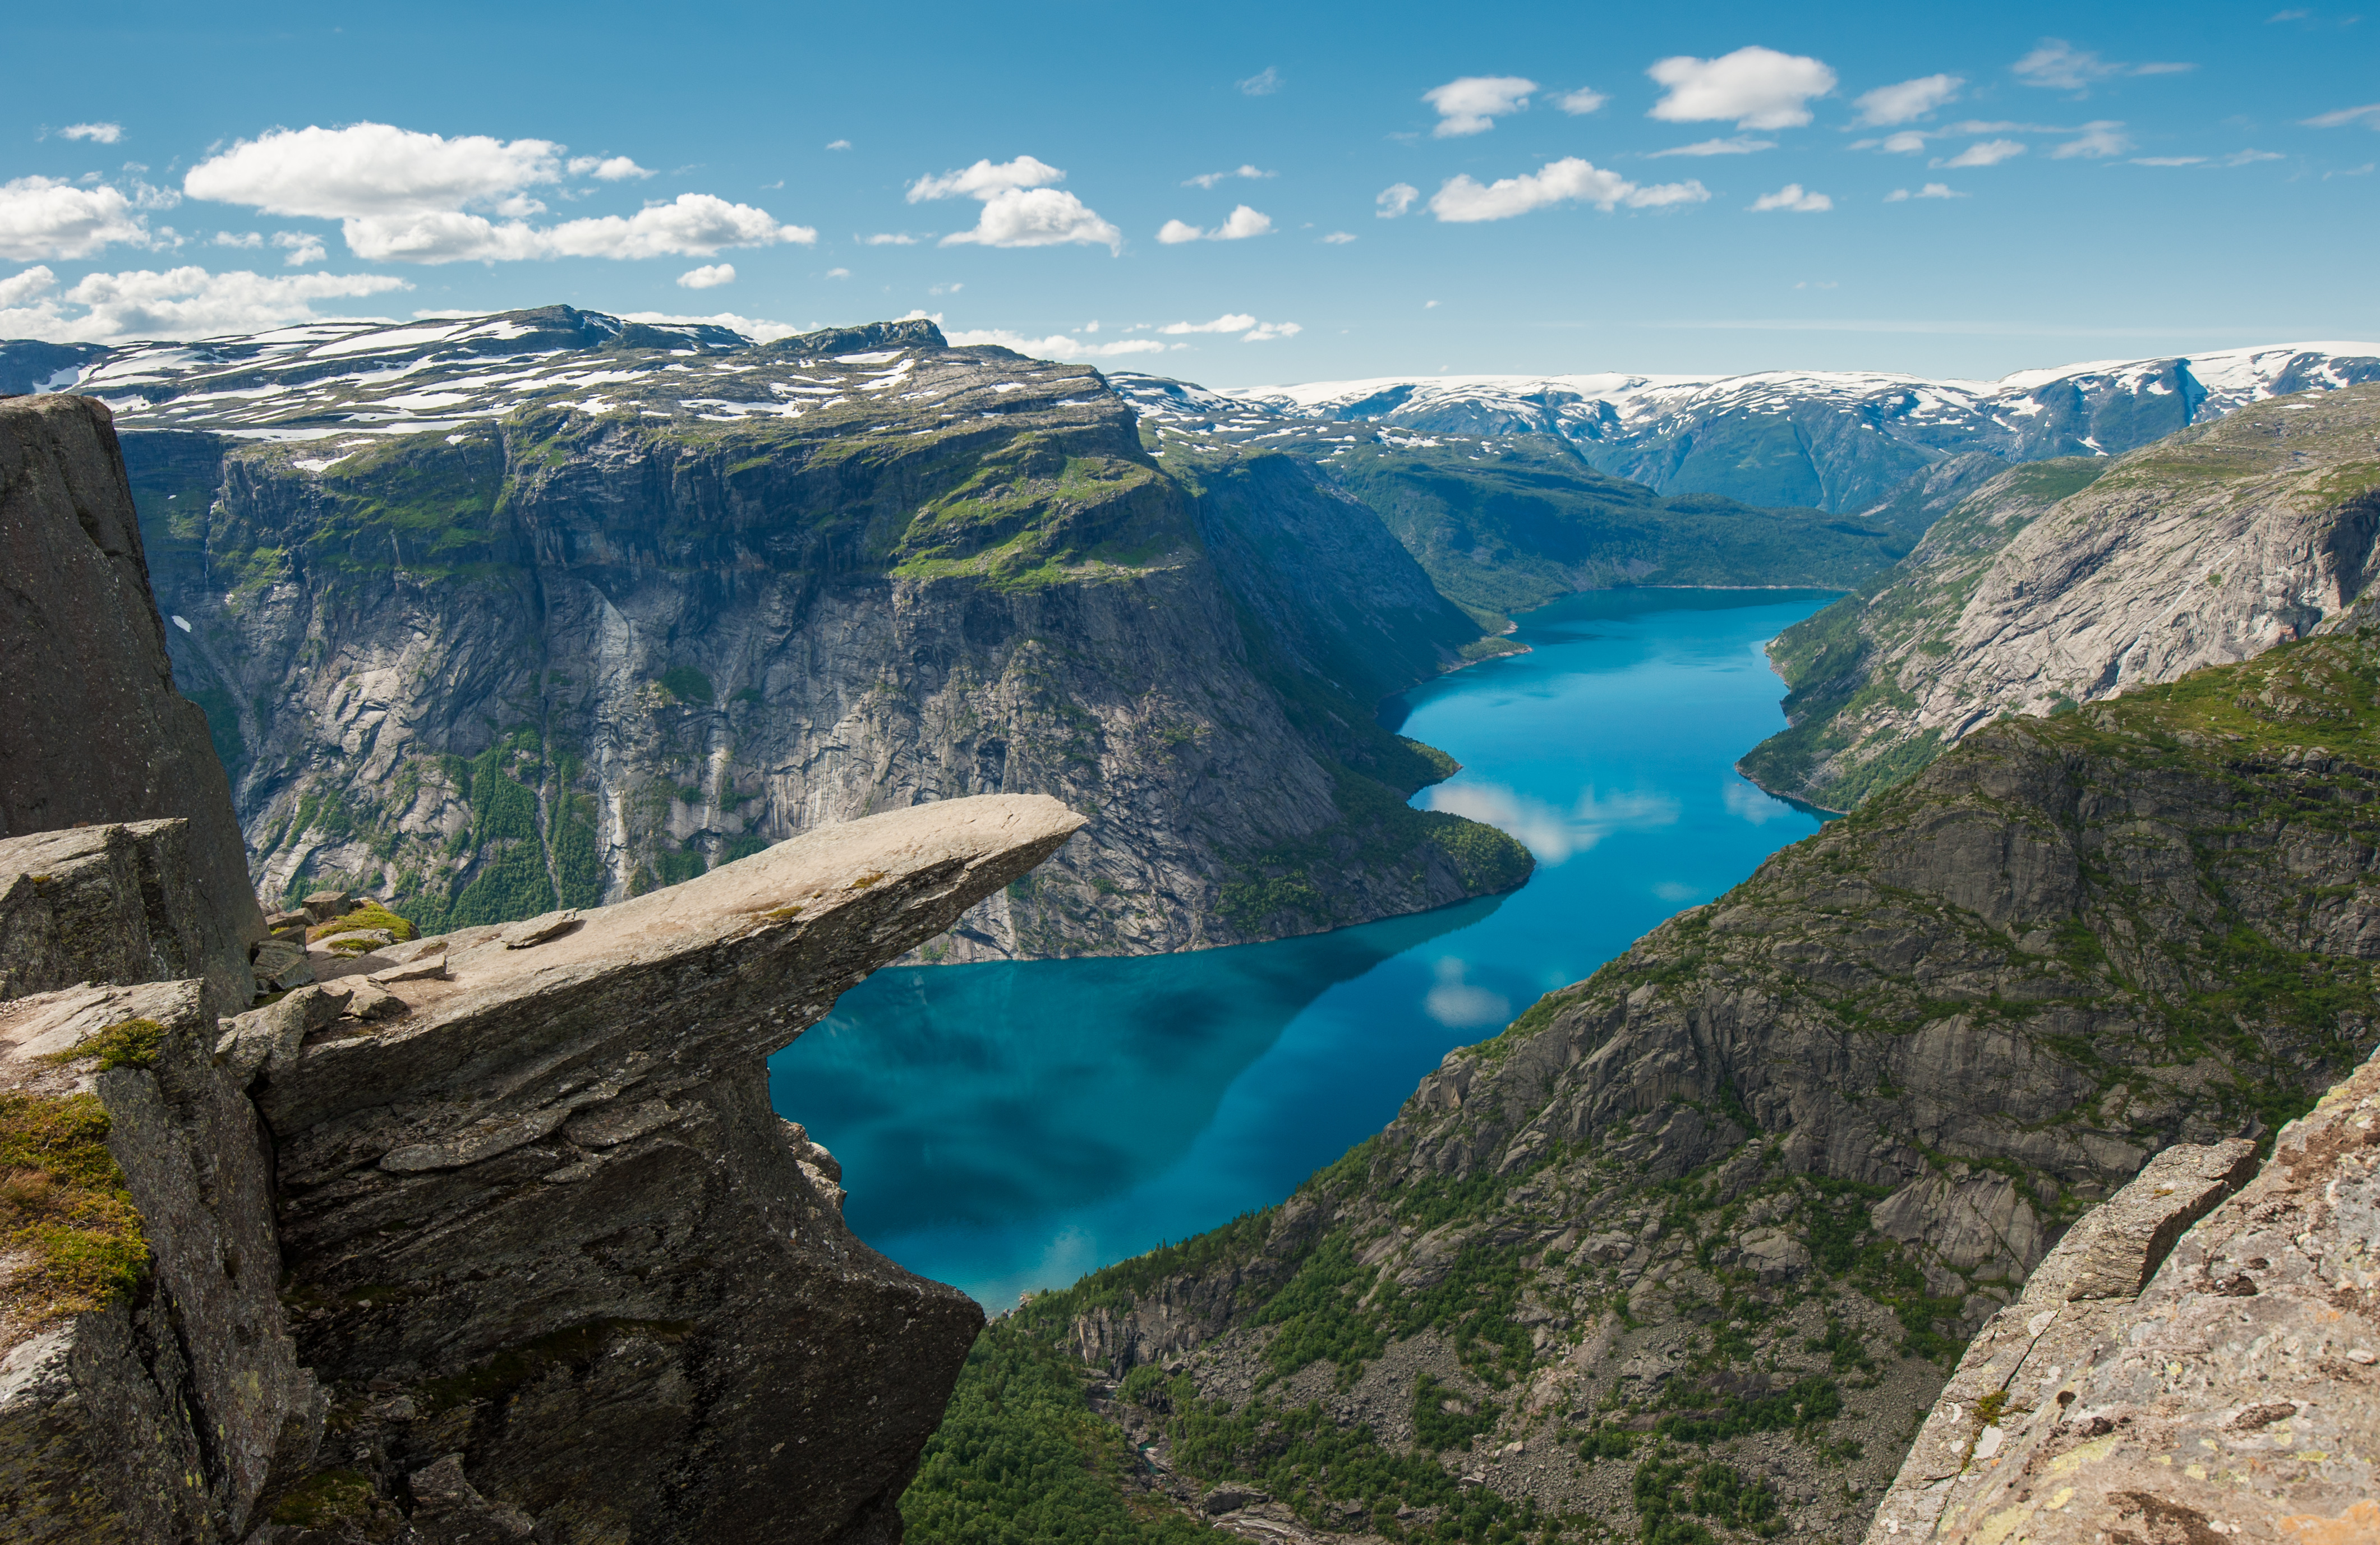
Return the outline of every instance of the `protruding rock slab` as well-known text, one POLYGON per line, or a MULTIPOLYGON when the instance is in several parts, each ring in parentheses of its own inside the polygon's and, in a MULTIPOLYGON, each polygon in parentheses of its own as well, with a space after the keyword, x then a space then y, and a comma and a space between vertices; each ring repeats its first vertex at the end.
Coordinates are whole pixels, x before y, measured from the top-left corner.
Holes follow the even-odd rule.
POLYGON ((0 837, 59 830, 82 824, 182 817, 189 821, 188 862, 207 935, 203 972, 219 1011, 235 1011, 248 1002, 247 947, 266 932, 249 881, 226 779, 200 710, 176 692, 148 577, 134 506, 108 409, 93 400, 67 396, 38 396, 0 403, 0 837))
POLYGON ((1042 796, 991 796, 921 806, 808 834, 666 891, 581 915, 577 926, 520 949, 497 928, 466 930, 441 954, 447 974, 401 984, 410 1012, 382 1029, 346 1020, 311 1033, 295 1060, 267 1059, 256 1094, 277 1140, 283 1250, 304 1359, 339 1390, 344 1416, 319 1465, 365 1473, 394 1497, 403 1478, 460 1453, 462 1479, 489 1508, 518 1511, 563 1539, 871 1539, 892 1512, 982 1319, 975 1303, 879 1257, 844 1229, 822 1149, 793 1142, 771 1109, 764 1058, 821 1016, 839 995, 1056 851, 1082 818, 1042 796))
POLYGON ((2284 1129, 2263 1172, 2216 1207, 2253 1162, 2245 1142, 2168 1150, 2106 1205, 2084 1218, 1968 1350, 1870 1527, 1866 1545, 1954 1541, 1961 1545, 2211 1545, 2236 1540, 2357 1545, 2380 1539, 2380 1082, 2378 1057, 2329 1092, 2313 1113, 2284 1129))

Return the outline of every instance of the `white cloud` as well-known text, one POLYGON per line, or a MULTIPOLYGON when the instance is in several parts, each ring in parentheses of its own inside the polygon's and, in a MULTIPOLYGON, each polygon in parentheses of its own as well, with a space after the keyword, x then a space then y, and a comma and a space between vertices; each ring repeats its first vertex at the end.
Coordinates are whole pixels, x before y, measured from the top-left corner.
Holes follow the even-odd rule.
POLYGON ((556 182, 562 175, 561 145, 542 139, 503 141, 485 136, 443 137, 368 122, 335 129, 273 130, 200 162, 184 178, 184 192, 194 198, 246 205, 281 215, 349 219, 433 213, 496 204, 528 187, 556 182))
POLYGON ((1650 152, 1646 159, 1658 159, 1670 156, 1706 156, 1753 153, 1777 148, 1777 141, 1757 139, 1747 134, 1707 140, 1650 152))
POLYGON ((1587 88, 1582 88, 1553 98, 1555 107, 1571 115, 1583 115, 1594 113, 1605 104, 1609 99, 1606 94, 1587 88))
POLYGON ((1258 325, 1255 316, 1245 314, 1226 314, 1206 322, 1178 321, 1161 326, 1156 331, 1170 335, 1204 333, 1240 332, 1249 331, 1258 325))
POLYGON ((251 232, 237 234, 226 231, 218 231, 212 240, 212 245, 228 247, 250 249, 261 248, 265 240, 260 232, 251 232))
POLYGON ((1395 218, 1408 211, 1420 198, 1419 190, 1412 185, 1397 183, 1385 189, 1376 198, 1377 218, 1395 218))
POLYGON ((1551 162, 1536 173, 1500 180, 1484 187, 1463 174, 1443 184, 1427 207, 1441 223, 1469 223, 1504 219, 1565 201, 1587 202, 1608 211, 1623 202, 1637 208, 1655 208, 1706 200, 1709 195, 1698 181, 1644 187, 1576 157, 1551 162))
POLYGON ((1599 795, 1589 787, 1567 811, 1500 784, 1465 782, 1434 785, 1427 792, 1427 806, 1492 825, 1519 839, 1543 864, 1559 865, 1574 854, 1591 849, 1615 830, 1644 830, 1674 825, 1680 815, 1677 802, 1668 796, 1634 794, 1599 795))
POLYGON ((2193 64, 2176 62, 2124 63, 2106 60, 2093 51, 2078 49, 2063 39, 2046 38, 2010 68, 2021 82, 2036 87, 2085 93, 2092 85, 2111 77, 2164 75, 2187 72, 2197 67, 2193 64))
POLYGON ((1354 235, 1342 231, 1334 231, 1318 239, 1324 244, 1340 245, 1355 242, 1358 238, 1354 235))
POLYGON ((954 346, 998 345, 1035 357, 1060 358, 1097 358, 1163 352, 1165 345, 1149 339, 1118 341, 1107 344, 1087 344, 1066 334, 1054 334, 1036 340, 1008 330, 954 330, 945 334, 947 341, 954 346))
POLYGON ((1885 198, 1886 202, 1908 201, 1912 199, 1949 199, 1969 197, 1966 193, 1955 191, 1944 183, 1925 183, 1913 196, 1907 188, 1896 188, 1885 198))
POLYGON ((1475 135, 1493 128, 1494 118, 1525 110, 1530 94, 1539 90, 1537 83, 1520 77, 1463 77, 1425 92, 1422 99, 1436 108, 1441 118, 1432 134, 1441 138, 1475 135))
POLYGON ((1937 160, 1932 164, 1950 168, 1988 167, 2027 152, 2028 147, 2022 142, 2004 138, 1976 142, 1949 160, 1937 160))
POLYGON ((1065 173, 1026 154, 1006 163, 995 163, 984 159, 965 169, 922 177, 906 190, 906 201, 913 203, 958 196, 988 200, 1011 190, 1040 187, 1064 180, 1065 173))
POLYGON ((1924 133, 1916 131, 1900 131, 1886 137, 1879 143, 1879 147, 1888 153, 1918 153, 1924 151, 1926 138, 1924 133))
POLYGON ((1748 208, 1751 211, 1822 212, 1833 208, 1831 197, 1819 193, 1805 191, 1799 183, 1790 183, 1776 192, 1760 196, 1748 208))
POLYGON ((1284 82, 1274 66, 1268 66, 1256 75, 1237 81, 1237 89, 1244 94, 1257 96, 1275 94, 1283 88, 1284 82))
POLYGON ((1450 1029, 1479 1028, 1507 1020, 1512 1017, 1509 998, 1466 982, 1467 966, 1464 961, 1450 957, 1437 961, 1434 984, 1424 997, 1425 1012, 1450 1029))
POLYGON ((1106 245, 1114 252, 1121 252, 1123 234, 1070 193, 1049 187, 1012 188, 992 196, 983 206, 976 229, 944 236, 941 245, 975 244, 1003 247, 1026 247, 1068 244, 1106 245))
POLYGON ((1244 334, 1242 341, 1245 343, 1259 343, 1272 341, 1295 335, 1303 331, 1301 325, 1293 322, 1264 323, 1244 334))
POLYGON ((835 267, 827 271, 824 277, 831 279, 840 279, 851 277, 851 271, 843 267, 835 267))
POLYGON ((828 142, 824 148, 829 151, 849 151, 852 147, 852 142, 846 139, 840 139, 828 142))
POLYGON ((2284 159, 2279 153, 2245 150, 2218 158, 2201 156, 2143 157, 2130 158, 2131 164, 2157 167, 2204 166, 2212 169, 2232 168, 2262 162, 2284 159))
POLYGON ((1269 217, 1246 205, 1237 205, 1223 223, 1210 230, 1202 230, 1179 220, 1168 220, 1157 237, 1161 243, 1172 245, 1204 239, 1219 241, 1238 240, 1270 234, 1274 228, 1269 217))
POLYGON ((600 181, 618 181, 633 178, 649 178, 657 175, 654 171, 641 167, 627 156, 616 156, 609 158, 577 157, 567 162, 567 171, 573 175, 591 175, 600 181))
POLYGON ((1663 121, 1682 122, 1734 119, 1741 129, 1772 129, 1802 126, 1812 121, 1806 100, 1831 92, 1838 81, 1834 71, 1815 57, 1791 55, 1760 46, 1748 46, 1712 60, 1682 55, 1658 61, 1645 74, 1669 91, 1648 115, 1663 121))
POLYGON ((858 237, 860 244, 869 246, 904 246, 916 245, 919 238, 905 233, 878 233, 858 237))
POLYGON ((2380 102, 2359 106, 2331 111, 2301 121, 2306 127, 2332 127, 2359 123, 2375 130, 2380 130, 2380 102))
POLYGON ((631 260, 661 256, 711 256, 723 247, 815 242, 815 229, 779 223, 763 210, 689 192, 672 201, 650 205, 634 215, 594 217, 539 229, 516 220, 500 225, 480 215, 452 211, 346 220, 344 229, 349 250, 367 260, 428 263, 583 257, 631 260))
POLYGON ((113 242, 147 247, 155 243, 133 200, 113 186, 79 187, 66 181, 33 175, 0 183, 0 257, 15 260, 88 258, 113 242))
POLYGON ((188 339, 260 331, 316 318, 311 303, 326 298, 358 296, 411 288, 406 281, 390 276, 314 274, 267 276, 247 272, 215 273, 191 265, 162 272, 148 271, 90 274, 61 291, 47 267, 35 267, 0 284, 0 336, 36 337, 57 341, 119 342, 133 339, 188 339))
POLYGON ((501 141, 485 136, 441 137, 372 122, 334 129, 274 130, 203 161, 185 176, 183 190, 192 197, 250 206, 273 213, 341 219, 348 249, 363 259, 430 263, 582 256, 632 259, 657 256, 710 256, 722 247, 814 242, 815 230, 778 223, 764 211, 699 193, 649 206, 633 216, 582 219, 540 229, 525 223, 544 207, 526 191, 580 169, 612 180, 650 175, 626 158, 562 160, 562 145, 540 139, 501 141), (486 209, 504 221, 499 223, 473 209, 486 209))
MULTIPOLYGON (((963 281, 954 283, 940 284, 929 286, 929 294, 938 296, 961 292, 965 286, 963 281)), ((1093 323, 1086 331, 1097 332, 1097 324, 1093 323)))
POLYGON ((708 289, 721 286, 733 283, 736 277, 736 272, 733 264, 713 264, 697 267, 681 274, 675 282, 679 286, 693 289, 708 289))
POLYGON ((318 235, 283 230, 273 235, 272 245, 288 250, 288 256, 284 260, 285 266, 301 267, 310 263, 327 260, 327 251, 323 241, 318 235))
POLYGON ((1875 89, 1854 99, 1853 105, 1859 109, 1858 124, 1873 127, 1893 127, 1925 115, 1956 98, 1964 78, 1946 74, 1937 74, 1875 89))
POLYGON ((2118 131, 2122 127, 2121 122, 2103 120, 2083 124, 2078 139, 2059 144, 2049 151, 2051 159, 2100 158, 2121 154, 2133 147, 2133 140, 2118 131))
POLYGON ((110 122, 91 122, 69 125, 57 131, 62 138, 112 145, 120 141, 124 131, 120 125, 110 122))
POLYGON ((1259 169, 1251 164, 1244 163, 1233 171, 1205 174, 1185 180, 1182 186, 1210 189, 1224 181, 1234 178, 1250 179, 1262 179, 1276 176, 1277 173, 1259 169))

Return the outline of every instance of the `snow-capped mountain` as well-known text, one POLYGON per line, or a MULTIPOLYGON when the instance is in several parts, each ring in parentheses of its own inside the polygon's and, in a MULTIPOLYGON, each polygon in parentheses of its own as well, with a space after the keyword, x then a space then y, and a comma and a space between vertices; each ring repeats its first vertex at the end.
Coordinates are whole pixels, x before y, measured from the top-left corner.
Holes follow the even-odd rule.
POLYGON ((2015 462, 2061 455, 2117 454, 2269 396, 2380 380, 2380 344, 2314 341, 2179 357, 2094 362, 2018 373, 1988 383, 1870 372, 1776 371, 1737 376, 1668 376, 1614 373, 1540 377, 1471 375, 1385 378, 1209 392, 1121 374, 1114 379, 1151 415, 1184 430, 1194 422, 1222 440, 1276 436, 1290 423, 1391 426, 1408 434, 1500 435, 1551 432, 1572 442, 1596 468, 1672 493, 1716 492, 1754 503, 1862 511, 1915 469, 1949 454, 1981 450, 2015 462))

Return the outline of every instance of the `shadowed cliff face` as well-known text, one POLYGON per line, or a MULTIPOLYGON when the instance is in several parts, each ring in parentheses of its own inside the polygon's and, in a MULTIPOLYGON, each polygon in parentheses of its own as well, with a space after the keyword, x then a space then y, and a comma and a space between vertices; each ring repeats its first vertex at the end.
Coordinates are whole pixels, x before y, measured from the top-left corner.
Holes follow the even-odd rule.
POLYGON ((1681 914, 1584 983, 1550 994, 1498 1039, 1451 1054, 1390 1126, 1276 1211, 1114 1268, 1023 1310, 1012 1334, 1133 1375, 1105 1408, 1182 1473, 1273 1490, 1312 1524, 1347 1505, 1427 1508, 1429 1527, 1473 1504, 1436 1493, 1439 1446, 1519 1519, 1529 1504, 1627 1529, 1674 1516, 1838 1536, 1861 1528, 1965 1339, 2014 1295, 2070 1225, 2171 1143, 2265 1142, 2380 1040, 2374 851, 2380 851, 2380 632, 2315 638, 2055 718, 2006 721, 1972 736, 1915 778, 1774 858, 1718 902, 1681 914), (1337 1444, 1330 1480, 1290 1475, 1271 1460, 1337 1444))
POLYGON ((1227 501, 1190 490, 1141 453, 1131 412, 1092 370, 943 345, 928 324, 901 324, 687 358, 732 382, 680 385, 670 349, 612 341, 577 379, 452 428, 262 444, 174 431, 133 435, 130 453, 152 528, 180 681, 208 710, 265 888, 335 875, 365 883, 434 930, 627 897, 828 822, 983 791, 1048 791, 1090 817, 1086 835, 1032 882, 978 907, 927 959, 1172 950, 1293 934, 1435 906, 1520 882, 1527 856, 1488 827, 1403 810, 1402 798, 1450 765, 1371 723, 1375 700, 1460 660, 1479 630, 1438 595, 1372 516, 1285 458, 1253 457, 1227 501), (1330 553, 1329 589, 1283 592, 1281 567, 1240 553, 1330 553))

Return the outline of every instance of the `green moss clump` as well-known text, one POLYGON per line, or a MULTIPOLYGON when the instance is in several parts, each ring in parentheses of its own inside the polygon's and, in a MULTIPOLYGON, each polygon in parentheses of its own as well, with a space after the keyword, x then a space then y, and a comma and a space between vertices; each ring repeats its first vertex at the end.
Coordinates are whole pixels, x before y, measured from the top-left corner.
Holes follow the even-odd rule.
POLYGON ((92 1093, 53 1098, 18 1092, 0 1092, 0 1249, 30 1250, 35 1265, 11 1281, 5 1291, 11 1309, 37 1321, 53 1315, 97 1310, 131 1295, 147 1273, 148 1252, 144 1232, 120 1170, 104 1144, 111 1125, 105 1109, 92 1093))
POLYGON ((66 1052, 51 1054, 50 1060, 59 1063, 95 1056, 102 1071, 123 1068, 145 1068, 153 1065, 166 1033, 164 1026, 150 1019, 134 1018, 111 1025, 66 1052))
POLYGON ((419 935, 415 924, 375 902, 308 929, 309 942, 335 939, 338 935, 372 930, 387 930, 400 942, 411 941, 419 935))

